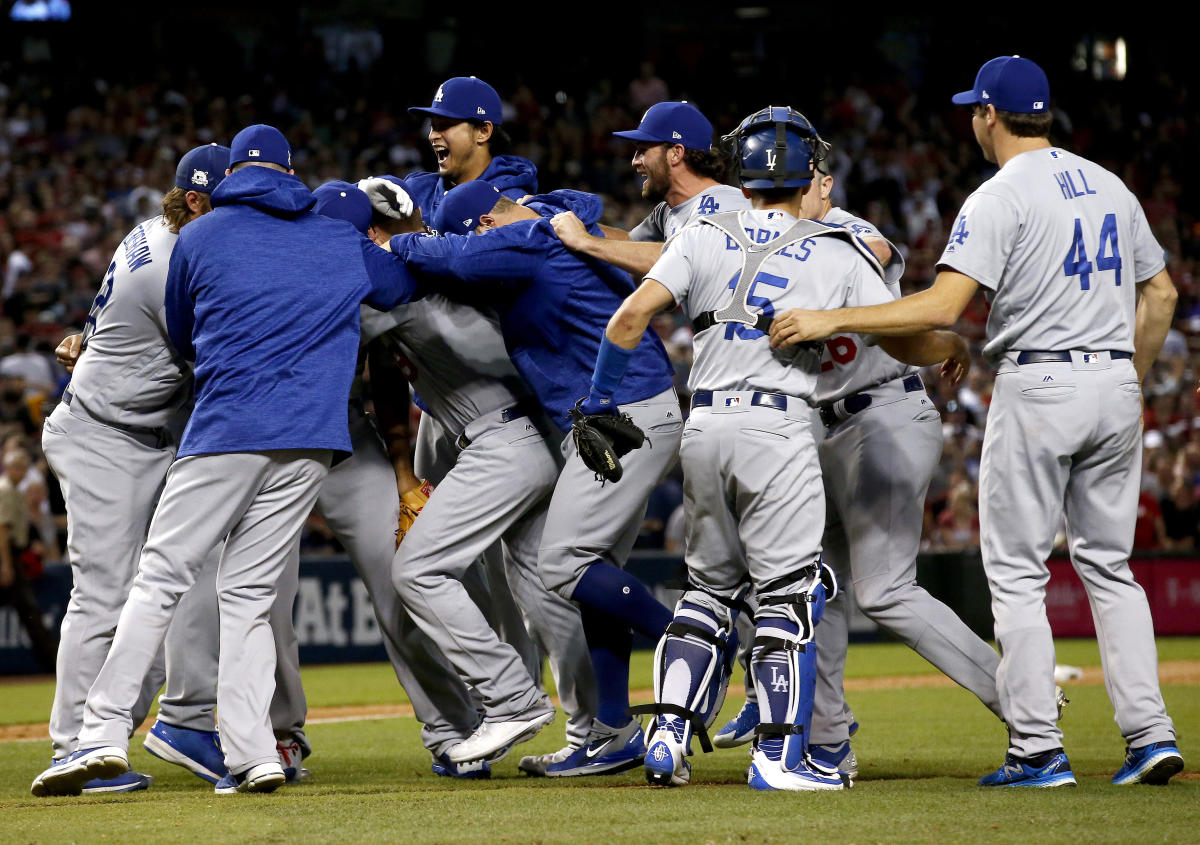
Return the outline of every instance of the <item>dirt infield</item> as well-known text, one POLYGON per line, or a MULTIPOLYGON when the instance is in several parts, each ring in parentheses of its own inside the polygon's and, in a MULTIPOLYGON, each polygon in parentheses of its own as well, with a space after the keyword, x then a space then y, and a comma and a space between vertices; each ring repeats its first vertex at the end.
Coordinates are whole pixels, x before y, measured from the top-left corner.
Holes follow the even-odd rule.
MULTIPOLYGON (((307 724, 319 724, 414 716, 411 705, 403 703, 384 705, 319 707, 310 708, 307 724)), ((955 683, 942 674, 922 674, 845 679, 845 689, 850 692, 859 691, 949 687, 955 683)), ((1200 660, 1168 660, 1159 663, 1159 676, 1162 684, 1200 685, 1200 660)), ((48 722, 0 725, 0 742, 48 740, 48 722)), ((1083 677, 1072 681, 1064 686, 1098 686, 1104 684, 1100 666, 1083 667, 1083 677)), ((631 698, 637 701, 652 701, 652 689, 631 690, 631 698)), ((744 695, 744 686, 731 683, 728 694, 735 697, 744 695)), ((137 731, 144 734, 150 728, 148 722, 137 731)))

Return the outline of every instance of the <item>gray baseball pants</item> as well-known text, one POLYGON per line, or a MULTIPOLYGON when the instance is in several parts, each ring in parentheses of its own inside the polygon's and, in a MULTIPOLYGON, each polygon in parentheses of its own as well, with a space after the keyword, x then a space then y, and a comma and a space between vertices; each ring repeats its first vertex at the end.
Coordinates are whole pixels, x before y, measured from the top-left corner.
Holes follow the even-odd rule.
MULTIPOLYGON (((545 654, 567 719, 565 731, 568 743, 580 745, 586 740, 596 709, 596 684, 577 606, 545 587, 537 571, 537 556, 545 521, 547 500, 543 500, 482 555, 486 582, 477 566, 468 571, 464 585, 483 609, 501 640, 515 648, 532 680, 540 686, 543 657, 545 654), (487 591, 479 597, 480 587, 487 591)), ((439 485, 458 457, 453 436, 428 414, 421 419, 414 465, 417 474, 439 485)))
POLYGON ((212 549, 227 537, 217 576, 221 639, 217 705, 221 720, 222 743, 228 769, 236 774, 279 758, 268 712, 274 688, 275 638, 268 621, 280 578, 289 562, 296 538, 316 498, 331 461, 329 450, 281 450, 192 456, 176 461, 171 467, 108 658, 88 696, 78 747, 126 746, 133 726, 131 712, 143 680, 162 644, 181 595, 190 589, 212 549))
MULTIPOLYGON (((175 446, 156 435, 119 429, 73 414, 68 406, 61 403, 44 423, 42 443, 47 460, 60 483, 67 508, 68 533, 67 556, 72 568, 73 586, 62 624, 56 671, 56 685, 49 726, 55 760, 64 758, 75 750, 87 694, 108 655, 116 626, 136 573, 142 548, 163 480, 175 456, 175 446)), ((137 681, 142 685, 131 705, 131 730, 144 720, 164 678, 163 658, 157 653, 137 681)))
POLYGON ((482 553, 534 511, 553 486, 557 468, 540 432, 528 418, 497 410, 468 425, 460 441, 464 446, 453 468, 440 482, 395 555, 392 567, 393 585, 416 623, 440 648, 464 682, 479 694, 488 720, 505 721, 535 710, 544 697, 512 646, 500 641, 480 608, 471 599, 462 581, 482 553))
MULTIPOLYGON (((979 698, 996 716, 1001 716, 995 678, 999 657, 993 648, 972 632, 951 609, 916 583, 916 559, 920 546, 925 496, 942 451, 941 417, 924 391, 905 392, 898 379, 871 390, 874 400, 871 406, 834 424, 818 447, 827 500, 824 559, 833 568, 843 589, 852 587, 857 604, 868 617, 979 698)), ((833 602, 817 631, 819 680, 814 711, 812 742, 829 745, 847 739, 849 724, 841 684, 847 645, 843 603, 833 602)))
POLYGON ((998 371, 983 446, 980 475, 981 552, 991 591, 996 636, 1002 656, 997 677, 1001 707, 1010 731, 1010 753, 1024 758, 1062 746, 1062 734, 1056 723, 1054 679, 1055 649, 1045 610, 1046 565, 1060 521, 1065 516, 1071 561, 1088 593, 1097 632, 1106 686, 1122 736, 1131 747, 1175 739, 1174 727, 1166 712, 1159 686, 1153 625, 1145 593, 1133 578, 1128 562, 1133 540, 1141 473, 1141 389, 1131 362, 1099 353, 1099 360, 1085 365, 1079 352, 1071 362, 1017 365, 1015 353, 1007 356, 998 371))
POLYGON ((641 528, 650 494, 671 468, 679 451, 683 427, 677 394, 672 388, 646 400, 619 406, 646 434, 649 442, 622 458, 623 476, 617 484, 600 484, 578 456, 572 436, 562 440, 561 450, 565 460, 551 499, 539 553, 539 574, 546 587, 569 599, 588 567, 599 561, 623 568, 641 528))

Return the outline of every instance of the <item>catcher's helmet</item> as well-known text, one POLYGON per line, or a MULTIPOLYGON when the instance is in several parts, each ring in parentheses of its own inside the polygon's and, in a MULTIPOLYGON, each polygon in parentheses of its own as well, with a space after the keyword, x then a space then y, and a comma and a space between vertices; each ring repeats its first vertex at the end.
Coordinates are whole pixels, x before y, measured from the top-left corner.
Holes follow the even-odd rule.
POLYGON ((736 130, 723 138, 730 145, 741 187, 753 189, 800 188, 810 184, 817 166, 824 158, 829 147, 805 116, 792 108, 770 106, 754 113, 743 120, 736 130))

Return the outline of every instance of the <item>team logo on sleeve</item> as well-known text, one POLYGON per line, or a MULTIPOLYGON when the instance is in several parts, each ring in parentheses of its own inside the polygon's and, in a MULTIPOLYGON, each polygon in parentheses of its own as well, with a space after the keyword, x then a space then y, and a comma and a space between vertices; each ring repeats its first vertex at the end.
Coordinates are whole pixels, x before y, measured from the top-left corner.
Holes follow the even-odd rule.
POLYGON ((203 187, 207 187, 209 183, 208 173, 202 170, 194 169, 190 180, 192 184, 203 187))
POLYGON ((955 251, 957 246, 963 245, 970 234, 966 227, 967 214, 961 214, 956 223, 955 227, 950 236, 949 242, 946 251, 951 252, 955 251))

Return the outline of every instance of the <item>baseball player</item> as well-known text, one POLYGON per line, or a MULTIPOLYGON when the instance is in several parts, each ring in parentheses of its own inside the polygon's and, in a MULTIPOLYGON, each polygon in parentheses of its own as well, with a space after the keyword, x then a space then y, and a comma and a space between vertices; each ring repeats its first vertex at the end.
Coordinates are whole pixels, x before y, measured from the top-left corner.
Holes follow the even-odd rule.
MULTIPOLYGON (((436 286, 457 279, 496 307, 507 352, 549 418, 566 431, 568 410, 587 392, 590 371, 609 315, 632 286, 627 274, 609 265, 577 257, 557 239, 547 217, 571 207, 590 227, 602 212, 599 199, 591 195, 561 191, 532 198, 519 206, 482 181, 460 185, 444 197, 434 226, 445 233, 443 238, 394 237, 389 246, 421 278, 436 286)), ((598 774, 633 768, 645 752, 639 724, 628 716, 628 665, 633 627, 657 639, 671 615, 638 580, 621 569, 636 536, 650 491, 666 472, 674 456, 682 426, 668 360, 660 340, 649 330, 636 350, 637 376, 625 384, 615 399, 649 435, 653 445, 630 461, 620 485, 599 486, 576 454, 572 440, 563 441, 566 464, 555 483, 539 553, 539 571, 546 586, 579 603, 599 694, 597 715, 585 744, 560 762, 546 766, 546 776, 598 774)))
POLYGON ((981 285, 991 301, 986 352, 998 366, 979 473, 981 548, 1001 654, 997 684, 1011 745, 1004 765, 979 781, 985 787, 1057 787, 1076 783, 1055 721, 1054 646, 1044 607, 1046 564, 1057 528, 1065 515, 1071 559, 1087 590, 1096 620, 1107 686, 1127 748, 1125 762, 1112 779, 1115 784, 1164 783, 1184 766, 1158 685, 1153 629, 1147 601, 1128 568, 1140 481, 1140 381, 1158 354, 1170 324, 1177 295, 1138 201, 1117 177, 1090 161, 1050 144, 1049 84, 1043 71, 1033 61, 1015 56, 995 58, 981 66, 972 89, 953 96, 955 103, 972 106, 972 127, 985 157, 1001 170, 973 194, 959 211, 932 288, 883 306, 818 313, 792 312, 778 317, 770 333, 776 347, 849 332, 903 335, 925 327, 952 325, 981 285))
MULTIPOLYGON (((857 335, 831 337, 825 344, 814 396, 826 434, 817 444, 826 496, 825 562, 832 566, 843 589, 852 583, 856 602, 869 618, 979 697, 990 710, 1000 716, 995 676, 1000 657, 950 610, 916 583, 916 558, 920 544, 925 493, 942 451, 941 418, 926 394, 918 372, 857 335)), ((852 716, 845 703, 842 681, 847 645, 845 602, 841 598, 827 603, 823 622, 817 631, 818 671, 810 753, 816 763, 857 776, 857 764, 849 743, 852 716)), ((885 264, 885 283, 895 299, 905 265, 900 254, 872 224, 832 205, 833 177, 823 169, 829 146, 818 138, 813 218, 849 229, 885 264)), ((749 740, 758 705, 748 691, 747 712, 736 716, 713 741, 727 748, 749 740)), ((966 344, 948 337, 946 341, 959 344, 961 358, 969 359, 966 344)))
POLYGON ((404 181, 413 203, 421 209, 427 220, 433 220, 444 195, 455 186, 474 180, 487 181, 512 200, 537 193, 537 170, 533 163, 522 157, 505 154, 494 154, 492 150, 507 148, 510 142, 502 126, 501 100, 495 89, 482 80, 472 76, 451 78, 440 85, 428 107, 411 106, 409 112, 430 118, 428 138, 438 163, 438 173, 418 172, 408 174, 404 181))
POLYGON ((592 236, 574 214, 565 212, 551 219, 555 231, 568 247, 584 254, 610 262, 642 277, 660 256, 663 243, 699 216, 749 208, 749 202, 740 190, 724 183, 728 170, 728 160, 723 151, 712 145, 713 126, 694 105, 684 102, 660 102, 647 110, 636 129, 612 133, 617 137, 636 142, 632 166, 644 178, 641 195, 656 204, 650 214, 629 233, 602 225, 603 236, 592 236))
MULTIPOLYGON (((63 761, 75 750, 87 694, 108 654, 119 615, 127 597, 162 482, 175 455, 176 431, 190 410, 192 373, 167 341, 163 301, 168 262, 181 228, 211 210, 209 195, 222 182, 228 163, 229 148, 210 144, 188 151, 178 164, 173 188, 163 200, 164 215, 141 222, 125 239, 113 257, 87 319, 86 329, 76 348, 88 351, 72 370, 72 380, 60 404, 44 423, 43 450, 62 488, 68 511, 68 559, 72 565, 73 587, 62 627, 50 728, 55 763, 63 761)), ((164 679, 161 660, 155 660, 131 711, 134 726, 143 721, 164 679)), ((146 789, 151 778, 128 771, 113 778, 84 782, 84 793, 146 789)), ((182 665, 175 676, 182 678, 189 669, 182 665)))
POLYGON ((188 227, 172 253, 166 288, 166 325, 175 348, 195 360, 196 406, 170 471, 110 653, 89 695, 77 750, 62 764, 44 771, 34 783, 34 794, 75 794, 89 777, 111 777, 128 770, 127 745, 132 707, 180 597, 193 583, 207 553, 227 536, 217 577, 222 643, 218 676, 221 741, 229 774, 217 784, 216 792, 270 791, 285 781, 268 715, 275 661, 274 638, 267 621, 279 579, 297 535, 316 498, 334 452, 349 453, 350 443, 344 416, 358 343, 358 310, 360 301, 388 308, 411 296, 416 287, 403 269, 347 224, 310 213, 314 197, 290 171, 291 148, 278 130, 258 124, 235 136, 230 157, 232 172, 212 197, 217 210, 188 227), (350 269, 331 277, 325 269, 330 263, 350 269), (275 354, 279 346, 295 350, 286 357, 275 354))
MULTIPOLYGON (((753 210, 706 216, 676 235, 641 286, 612 317, 596 365, 592 391, 602 393, 624 374, 620 354, 657 313, 679 303, 696 327, 696 356, 690 379, 692 408, 681 447, 688 518, 687 561, 690 581, 656 654, 655 683, 657 710, 644 766, 649 783, 680 786, 690 781, 690 734, 702 728, 709 680, 719 671, 736 607, 748 584, 759 606, 752 659, 762 715, 747 781, 754 789, 808 791, 841 789, 851 784, 848 776, 815 768, 806 754, 815 669, 813 637, 828 595, 820 567, 824 498, 807 402, 815 391, 820 353, 808 347, 782 354, 770 351, 764 332, 777 306, 803 301, 816 307, 888 301, 882 270, 872 253, 846 230, 805 219, 821 188, 813 173, 820 140, 806 119, 790 108, 770 107, 747 117, 733 134, 741 184, 749 194, 753 210)), ((943 336, 927 336, 913 348, 938 358, 959 354, 943 336)))

